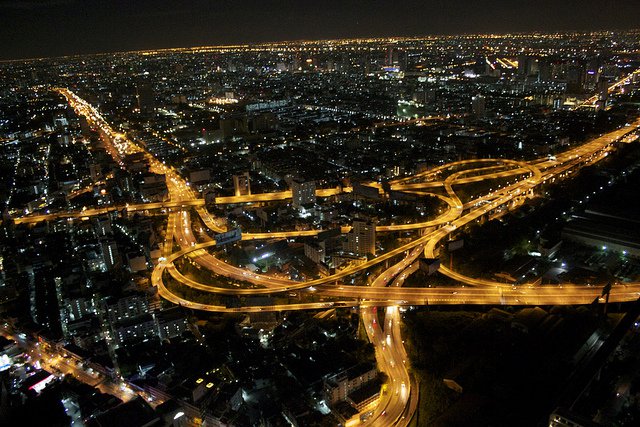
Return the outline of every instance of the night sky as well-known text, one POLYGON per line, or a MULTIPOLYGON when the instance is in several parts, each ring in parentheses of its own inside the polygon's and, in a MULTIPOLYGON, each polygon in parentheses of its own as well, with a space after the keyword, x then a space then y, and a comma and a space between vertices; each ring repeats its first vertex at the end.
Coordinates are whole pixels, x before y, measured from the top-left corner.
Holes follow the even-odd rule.
POLYGON ((640 27, 640 5, 638 0, 378 0, 234 0, 0 0, 0 59, 43 57, 85 53, 267 41, 374 36, 517 32, 595 29, 626 29, 640 27))

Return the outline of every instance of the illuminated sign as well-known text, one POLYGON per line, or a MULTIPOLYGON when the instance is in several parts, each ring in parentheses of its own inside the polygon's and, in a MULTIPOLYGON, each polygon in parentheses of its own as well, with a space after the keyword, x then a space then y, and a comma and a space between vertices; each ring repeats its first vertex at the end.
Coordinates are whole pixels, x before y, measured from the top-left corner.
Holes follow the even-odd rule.
POLYGON ((288 105, 288 100, 278 100, 276 101, 255 103, 246 105, 245 108, 247 112, 257 111, 264 110, 268 110, 281 107, 288 105))
POLYGON ((217 245, 223 245, 241 240, 241 231, 239 227, 234 229, 227 232, 218 234, 214 236, 217 245))
POLYGON ((33 376, 36 378, 39 380, 33 384, 27 388, 39 394, 49 383, 55 379, 55 376, 45 371, 40 371, 33 376))

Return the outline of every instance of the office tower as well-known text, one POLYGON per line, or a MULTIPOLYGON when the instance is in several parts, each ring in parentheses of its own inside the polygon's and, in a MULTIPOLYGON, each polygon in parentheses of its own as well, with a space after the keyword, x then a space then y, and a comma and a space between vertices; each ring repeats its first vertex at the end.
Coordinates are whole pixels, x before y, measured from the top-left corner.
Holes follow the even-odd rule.
POLYGON ((138 106, 140 112, 145 114, 153 112, 155 105, 155 100, 153 88, 150 83, 139 83, 136 90, 136 94, 138 106))
POLYGON ((385 65, 389 67, 393 66, 394 64, 394 47, 390 45, 387 49, 385 60, 385 65))
POLYGON ((474 115, 479 118, 484 117, 486 113, 485 98, 481 95, 477 95, 472 97, 472 110, 474 115))
POLYGON ((541 81, 551 81, 552 79, 552 66, 549 60, 545 58, 546 59, 541 59, 538 64, 539 71, 538 76, 538 80, 541 81))
POLYGON ((600 77, 600 78, 597 85, 599 100, 606 101, 608 98, 608 89, 609 85, 608 81, 604 78, 600 77))

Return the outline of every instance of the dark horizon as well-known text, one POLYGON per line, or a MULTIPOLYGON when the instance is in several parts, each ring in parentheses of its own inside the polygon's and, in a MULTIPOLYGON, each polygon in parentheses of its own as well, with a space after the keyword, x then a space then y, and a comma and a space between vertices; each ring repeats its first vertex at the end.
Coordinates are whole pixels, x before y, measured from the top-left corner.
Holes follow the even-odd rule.
POLYGON ((253 41, 241 41, 224 43, 202 44, 198 44, 179 46, 170 46, 156 47, 122 50, 109 50, 90 52, 80 52, 46 56, 38 56, 19 58, 0 58, 0 63, 43 60, 61 58, 72 57, 93 56, 154 51, 185 50, 201 48, 222 48, 237 45, 245 45, 249 46, 254 45, 269 44, 290 43, 313 42, 363 39, 374 38, 390 39, 397 38, 417 39, 433 37, 478 36, 486 36, 490 35, 499 36, 503 36, 519 34, 564 34, 594 32, 621 32, 640 31, 640 26, 633 28, 613 29, 609 28, 593 29, 572 29, 553 31, 532 30, 528 31, 498 32, 491 33, 486 32, 413 34, 399 35, 395 34, 383 35, 368 35, 337 37, 285 39, 253 41))
POLYGON ((247 0, 236 2, 225 0, 210 2, 203 0, 139 0, 131 4, 123 0, 104 1, 96 0, 0 0, 0 12, 5 19, 0 29, 0 60, 14 60, 146 50, 289 41, 377 37, 415 37, 435 35, 528 33, 537 32, 546 33, 580 31, 624 31, 638 28, 640 12, 635 0, 614 0, 606 3, 596 0, 554 2, 550 0, 523 1, 516 6, 505 0, 460 0, 423 2, 410 0, 395 4, 381 1, 329 1, 324 4, 303 0, 265 1, 247 0))

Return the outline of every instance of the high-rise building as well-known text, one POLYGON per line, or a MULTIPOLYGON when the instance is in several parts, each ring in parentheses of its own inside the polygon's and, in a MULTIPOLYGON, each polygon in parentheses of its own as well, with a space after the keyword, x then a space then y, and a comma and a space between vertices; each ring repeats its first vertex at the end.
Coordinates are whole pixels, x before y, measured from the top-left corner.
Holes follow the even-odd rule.
POLYGON ((375 226, 372 222, 360 220, 353 220, 352 229, 347 235, 347 240, 344 246, 344 251, 360 255, 375 254, 376 232, 375 226))
POLYGON ((517 60, 518 66, 518 75, 525 76, 528 74, 528 66, 529 58, 525 55, 520 55, 517 60))
POLYGON ((118 250, 116 242, 112 240, 106 240, 101 243, 102 254, 106 271, 110 271, 121 265, 121 259, 118 250))
POLYGON ((107 215, 97 216, 92 218, 93 227, 98 237, 105 237, 112 234, 112 229, 111 218, 107 215))
POLYGON ((311 241, 304 244, 304 250, 305 256, 315 263, 318 264, 324 262, 326 253, 325 246, 325 242, 311 241))
POLYGON ((78 320, 95 312, 93 305, 93 301, 90 299, 82 297, 65 300, 65 307, 71 321, 78 320))
POLYGON ((565 74, 565 80, 567 84, 567 93, 580 93, 583 91, 584 87, 586 72, 584 65, 579 63, 573 63, 568 65, 565 74))
POLYGON ((393 66, 394 62, 394 47, 392 46, 388 46, 385 59, 385 65, 391 67, 389 66, 393 66))
POLYGON ((233 175, 234 190, 235 196, 251 195, 250 181, 250 177, 249 172, 245 172, 245 173, 237 175, 233 175))
POLYGON ((123 297, 112 303, 107 305, 106 311, 111 322, 114 323, 121 320, 138 316, 147 313, 149 310, 149 306, 148 301, 144 295, 132 295, 131 296, 123 297))
POLYGON ((604 78, 601 77, 599 80, 597 85, 599 100, 606 101, 608 98, 608 89, 609 85, 608 81, 604 78))
POLYGON ((472 97, 472 110, 474 115, 479 118, 484 117, 486 113, 486 105, 484 96, 480 95, 477 95, 472 97))
POLYGON ((315 192, 316 188, 315 181, 306 181, 298 179, 294 179, 291 184, 292 193, 293 207, 297 209, 304 205, 315 203, 316 197, 315 192))
POLYGON ((237 135, 242 135, 248 133, 248 118, 247 114, 226 114, 220 117, 219 124, 220 122, 220 129, 223 137, 228 138, 237 135))
POLYGON ((416 103, 424 105, 431 103, 436 100, 436 92, 435 88, 430 87, 428 88, 420 89, 415 91, 412 95, 412 100, 416 103))
POLYGON ((158 330, 158 335, 160 339, 168 339, 179 336, 183 333, 188 330, 188 322, 178 307, 175 307, 156 314, 156 319, 158 330))
POLYGON ((121 346, 131 343, 134 343, 155 337, 158 334, 156 321, 152 314, 146 313, 136 317, 124 319, 116 322, 113 326, 113 335, 117 344, 121 346))
POLYGON ((389 46, 386 51, 385 56, 383 67, 386 68, 392 68, 398 70, 406 70, 407 66, 408 58, 406 51, 398 49, 398 48, 393 46, 389 46))
POLYGON ((549 60, 545 58, 538 61, 538 66, 539 70, 538 75, 538 80, 544 82, 552 80, 552 65, 549 60))
POLYGON ((152 85, 149 83, 141 83, 137 85, 136 94, 138 106, 140 113, 150 113, 154 111, 155 105, 155 97, 152 85))

